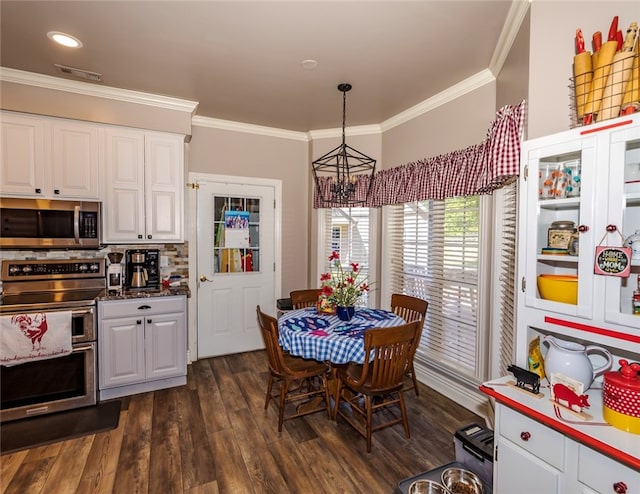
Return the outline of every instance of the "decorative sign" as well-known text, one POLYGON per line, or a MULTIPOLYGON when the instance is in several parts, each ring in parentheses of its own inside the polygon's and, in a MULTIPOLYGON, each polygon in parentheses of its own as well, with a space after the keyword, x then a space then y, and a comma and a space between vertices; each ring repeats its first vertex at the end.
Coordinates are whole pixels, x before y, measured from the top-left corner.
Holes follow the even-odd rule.
POLYGON ((597 246, 596 250, 594 272, 595 274, 611 276, 625 277, 629 277, 631 264, 631 249, 627 247, 619 247, 597 246))

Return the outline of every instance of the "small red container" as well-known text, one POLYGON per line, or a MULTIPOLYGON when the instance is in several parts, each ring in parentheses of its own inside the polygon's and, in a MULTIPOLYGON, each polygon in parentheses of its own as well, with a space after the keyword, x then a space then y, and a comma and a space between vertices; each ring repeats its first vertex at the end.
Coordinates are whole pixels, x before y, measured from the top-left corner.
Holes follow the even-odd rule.
POLYGON ((640 434, 640 364, 634 363, 630 364, 624 359, 619 361, 621 367, 620 371, 612 371, 604 374, 603 398, 603 417, 612 426, 631 433, 640 434))

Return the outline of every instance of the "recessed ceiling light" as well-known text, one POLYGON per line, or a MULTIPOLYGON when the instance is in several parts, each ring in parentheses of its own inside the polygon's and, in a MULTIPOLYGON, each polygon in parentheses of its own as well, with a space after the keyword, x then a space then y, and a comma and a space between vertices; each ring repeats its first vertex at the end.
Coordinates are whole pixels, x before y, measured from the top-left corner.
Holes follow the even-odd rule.
POLYGON ((83 46, 82 42, 78 39, 72 36, 61 32, 51 31, 47 33, 48 37, 59 44, 68 47, 75 48, 79 48, 83 46))
POLYGON ((303 61, 302 62, 302 67, 307 70, 312 70, 318 67, 318 63, 316 60, 308 59, 303 61))

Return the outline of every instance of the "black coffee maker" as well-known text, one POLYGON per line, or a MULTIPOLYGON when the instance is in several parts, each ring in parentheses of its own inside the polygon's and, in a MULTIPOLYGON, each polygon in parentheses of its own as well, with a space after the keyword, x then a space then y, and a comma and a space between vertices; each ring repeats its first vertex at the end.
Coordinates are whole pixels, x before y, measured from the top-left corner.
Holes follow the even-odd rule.
POLYGON ((130 290, 153 289, 158 289, 160 285, 159 260, 159 249, 136 249, 125 251, 125 269, 124 288, 130 290))

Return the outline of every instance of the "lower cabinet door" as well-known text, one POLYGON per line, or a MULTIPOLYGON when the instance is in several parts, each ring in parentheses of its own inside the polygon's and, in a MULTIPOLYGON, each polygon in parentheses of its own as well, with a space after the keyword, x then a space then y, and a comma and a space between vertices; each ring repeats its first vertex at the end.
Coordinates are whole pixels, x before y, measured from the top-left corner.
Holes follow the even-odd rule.
POLYGON ((135 318, 110 319, 101 321, 99 335, 99 377, 100 389, 108 388, 143 381, 145 377, 145 336, 144 319, 140 317, 135 318))
POLYGON ((181 313, 154 315, 146 318, 146 330, 147 334, 146 343, 146 379, 158 379, 177 376, 186 375, 186 334, 185 330, 186 324, 184 311, 181 313))
POLYGON ((561 472, 518 446, 499 436, 497 448, 497 458, 495 468, 496 477, 493 482, 493 491, 497 493, 542 494, 561 493, 561 472))

